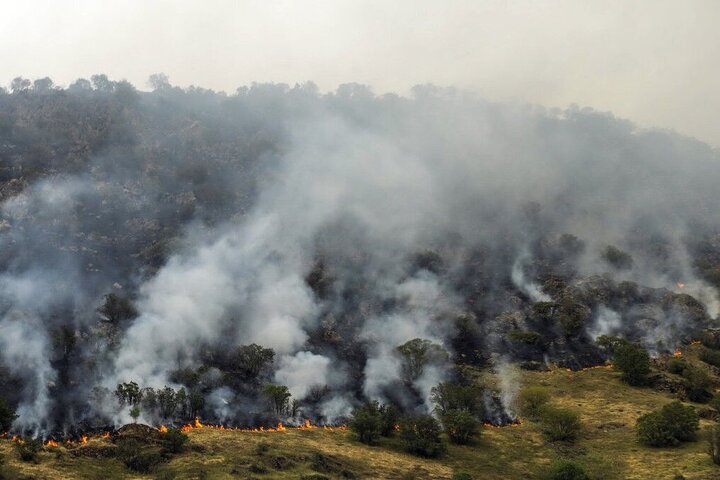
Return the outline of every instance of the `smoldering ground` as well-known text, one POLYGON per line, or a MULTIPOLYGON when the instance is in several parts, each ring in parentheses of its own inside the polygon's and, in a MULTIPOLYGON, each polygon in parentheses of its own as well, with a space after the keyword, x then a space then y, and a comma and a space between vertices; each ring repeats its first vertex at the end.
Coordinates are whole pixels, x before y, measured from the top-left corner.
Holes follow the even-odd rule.
POLYGON ((493 364, 504 380, 500 403, 509 404, 514 387, 507 361, 559 361, 574 367, 603 361, 591 339, 603 332, 639 339, 655 351, 668 350, 697 330, 714 324, 720 255, 717 180, 720 170, 719 153, 699 142, 669 132, 643 129, 607 113, 573 107, 563 110, 491 103, 467 92, 416 86, 411 97, 377 96, 361 85, 343 85, 332 94, 320 94, 313 86, 255 85, 227 95, 197 88, 183 90, 164 84, 151 93, 136 92, 128 83, 99 80, 65 89, 36 91, 25 89, 0 95, 4 193, 0 221, 1 306, 0 345, 8 397, 19 406, 16 429, 39 432, 85 424, 129 421, 127 409, 91 401, 92 390, 133 380, 143 387, 183 386, 177 371, 194 371, 206 399, 201 415, 226 422, 250 422, 262 406, 256 389, 228 381, 222 357, 242 345, 259 344, 276 352, 265 381, 287 385, 302 414, 328 423, 344 417, 364 398, 394 403, 407 410, 428 410, 431 387, 454 376, 454 363, 493 364), (420 337, 449 353, 410 373, 396 347, 420 337), (138 314, 112 327, 96 311, 110 292, 132 299, 138 314), (560 314, 580 323, 568 331, 565 320, 537 313, 554 302, 560 314))

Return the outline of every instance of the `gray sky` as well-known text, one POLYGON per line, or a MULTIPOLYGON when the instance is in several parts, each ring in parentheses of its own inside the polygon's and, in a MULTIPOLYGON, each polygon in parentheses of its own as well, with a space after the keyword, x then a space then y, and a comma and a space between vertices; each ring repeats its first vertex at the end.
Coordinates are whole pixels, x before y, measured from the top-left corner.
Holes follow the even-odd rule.
POLYGON ((256 81, 295 83, 312 80, 325 91, 345 82, 369 83, 376 92, 406 93, 411 85, 428 82, 472 89, 490 100, 517 100, 562 107, 575 103, 609 111, 645 126, 671 128, 720 147, 720 91, 720 0, 608 0, 598 1, 364 0, 257 0, 122 0, 27 0, 23 2, 4 2, 0 11, 0 83, 7 83, 17 75, 34 78, 47 75, 61 85, 100 72, 115 79, 126 78, 143 90, 148 76, 159 71, 168 74, 173 85, 195 85, 232 92, 237 86, 256 81))

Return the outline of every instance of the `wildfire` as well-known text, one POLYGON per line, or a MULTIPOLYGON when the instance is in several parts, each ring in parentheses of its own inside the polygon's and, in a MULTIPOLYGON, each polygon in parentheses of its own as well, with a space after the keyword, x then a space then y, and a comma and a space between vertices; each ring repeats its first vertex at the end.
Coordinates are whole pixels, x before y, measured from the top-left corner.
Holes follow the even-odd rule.
POLYGON ((88 437, 86 435, 82 435, 80 441, 80 443, 84 445, 88 443, 88 437))
POLYGON ((677 350, 673 352, 673 357, 678 358, 682 357, 683 354, 682 353, 680 350, 677 350))
POLYGON ((104 439, 109 439, 111 436, 110 432, 107 432, 107 431, 103 433, 101 437, 104 439))
POLYGON ((59 443, 51 439, 45 443, 46 448, 47 447, 49 447, 54 448, 59 447, 59 443))
POLYGON ((168 428, 166 426, 162 425, 158 428, 159 432, 164 433, 168 432, 168 428))
POLYGON ((494 428, 515 427, 519 427, 523 423, 521 418, 517 417, 516 419, 511 422, 504 425, 495 425, 489 422, 485 422, 484 421, 483 426, 487 428, 494 428))
POLYGON ((677 282, 676 284, 677 288, 681 289, 685 288, 686 284, 681 282, 677 282))
POLYGON ((188 432, 194 429, 200 428, 204 428, 227 431, 233 431, 245 433, 264 433, 283 432, 290 428, 300 430, 307 430, 321 428, 327 431, 343 431, 347 430, 347 425, 330 426, 326 425, 322 426, 313 425, 309 420, 304 421, 301 425, 289 427, 287 427, 282 423, 278 423, 276 427, 266 427, 262 426, 253 428, 227 427, 223 425, 202 424, 198 418, 193 423, 184 425, 180 428, 182 432, 188 432))
POLYGON ((697 345, 701 343, 701 341, 699 340, 692 340, 690 343, 690 345, 697 345))

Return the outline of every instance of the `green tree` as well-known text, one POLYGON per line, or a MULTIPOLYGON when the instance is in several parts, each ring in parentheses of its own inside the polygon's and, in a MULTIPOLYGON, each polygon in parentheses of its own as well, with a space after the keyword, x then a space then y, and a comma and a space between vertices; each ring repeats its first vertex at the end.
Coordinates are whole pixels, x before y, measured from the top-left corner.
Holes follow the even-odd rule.
POLYGON ((380 410, 379 402, 373 401, 367 403, 360 407, 354 410, 350 424, 351 429, 362 443, 373 444, 377 441, 381 434, 382 426, 382 416, 380 410))
POLYGON ((136 382, 129 382, 118 384, 115 393, 116 396, 121 405, 129 405, 133 406, 139 404, 142 399, 142 392, 136 382))
POLYGON ((158 391, 157 396, 159 411, 161 418, 166 419, 171 419, 177 409, 178 403, 177 394, 171 387, 165 386, 163 389, 158 391))
POLYGON ((462 410, 447 410, 441 417, 445 431, 452 442, 458 444, 467 444, 479 433, 479 421, 470 412, 462 410))
POLYGON ((256 344, 252 344, 239 347, 236 352, 234 358, 234 362, 243 377, 248 380, 256 380, 273 362, 275 353, 273 349, 260 346, 256 344))
POLYGON ((447 362, 449 358, 447 351, 437 344, 425 339, 416 338, 396 347, 402 358, 402 375, 406 383, 412 383, 421 376, 426 366, 432 364, 441 365, 447 362))
POLYGON ((133 418, 133 422, 137 424, 137 420, 139 417, 141 412, 139 407, 140 406, 136 405, 132 407, 131 407, 129 411, 130 416, 133 418))
POLYGON ((417 455, 428 457, 438 457, 446 451, 446 447, 440 437, 441 430, 440 425, 435 418, 429 415, 416 415, 404 417, 400 420, 400 435, 408 451, 417 455))
POLYGON ((263 390, 263 394, 268 401, 274 414, 278 416, 283 416, 287 413, 289 406, 289 402, 291 395, 287 386, 282 385, 266 384, 263 390))
POLYGON ((647 384, 647 376, 650 372, 650 360, 649 355, 646 349, 639 345, 627 342, 623 342, 613 347, 613 359, 614 365, 618 370, 622 372, 622 379, 627 383, 634 386, 639 386, 647 384))
POLYGON ((694 408, 690 406, 684 406, 680 401, 674 401, 657 410, 644 415, 637 420, 636 429, 638 440, 644 444, 657 447, 676 446, 683 442, 694 440, 699 426, 699 417, 694 408))
POLYGON ((468 385, 464 385, 448 382, 442 382, 431 389, 431 401, 435 404, 435 409, 440 416, 444 415, 451 410, 467 412, 476 417, 481 417, 484 413, 484 406, 482 400, 482 388, 474 384, 468 385))

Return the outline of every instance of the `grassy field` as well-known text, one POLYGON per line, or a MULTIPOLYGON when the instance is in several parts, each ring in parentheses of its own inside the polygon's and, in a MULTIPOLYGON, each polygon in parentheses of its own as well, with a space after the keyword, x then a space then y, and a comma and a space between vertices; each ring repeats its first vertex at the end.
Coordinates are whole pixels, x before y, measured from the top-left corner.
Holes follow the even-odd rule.
MULTIPOLYGON (((711 463, 704 431, 700 433, 699 440, 676 448, 651 448, 640 445, 635 439, 634 426, 637 417, 672 400, 673 395, 646 388, 632 388, 620 382, 618 373, 609 368, 595 368, 577 372, 558 369, 547 372, 517 371, 518 380, 524 385, 545 385, 553 394, 553 403, 581 412, 584 428, 581 437, 574 444, 548 443, 539 432, 538 425, 528 421, 516 426, 485 427, 479 440, 468 446, 450 446, 447 455, 437 460, 428 460, 405 454, 398 438, 384 439, 379 445, 370 447, 359 443, 349 431, 316 429, 304 430, 291 429, 273 433, 250 433, 203 428, 190 431, 186 450, 160 466, 152 475, 138 475, 127 470, 121 462, 112 458, 101 458, 102 447, 111 444, 107 439, 91 438, 87 445, 69 449, 64 447, 45 449, 37 463, 20 462, 10 440, 0 440, 0 450, 6 459, 5 478, 62 479, 129 479, 133 478, 186 479, 233 479, 238 478, 295 479, 356 478, 379 479, 449 479, 454 472, 469 472, 474 479, 523 479, 540 478, 549 464, 557 458, 570 458, 584 465, 593 479, 674 479, 678 474, 689 480, 720 479, 720 468, 711 463)), ((693 360, 692 347, 688 347, 685 357, 693 360)), ((711 423, 703 419, 701 428, 706 429, 711 423)))

